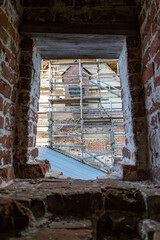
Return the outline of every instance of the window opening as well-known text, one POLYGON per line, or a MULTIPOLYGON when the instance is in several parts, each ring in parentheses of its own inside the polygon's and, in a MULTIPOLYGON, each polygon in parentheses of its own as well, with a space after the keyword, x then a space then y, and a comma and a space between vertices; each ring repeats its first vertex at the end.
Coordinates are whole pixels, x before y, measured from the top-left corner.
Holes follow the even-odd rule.
POLYGON ((37 145, 41 146, 46 145, 47 141, 49 147, 69 155, 83 162, 101 169, 106 172, 110 172, 115 162, 116 158, 122 158, 122 149, 124 145, 125 138, 122 108, 120 78, 117 60, 96 59, 94 60, 79 60, 55 60, 49 61, 43 60, 41 70, 41 91, 38 127, 37 145), (48 126, 48 137, 46 132, 48 126))

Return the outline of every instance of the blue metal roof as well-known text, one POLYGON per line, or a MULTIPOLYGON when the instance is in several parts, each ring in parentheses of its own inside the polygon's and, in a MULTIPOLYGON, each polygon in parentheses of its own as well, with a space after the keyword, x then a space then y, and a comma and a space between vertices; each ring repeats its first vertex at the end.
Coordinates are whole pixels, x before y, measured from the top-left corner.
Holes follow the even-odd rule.
POLYGON ((89 180, 93 180, 97 178, 99 176, 104 176, 105 174, 105 173, 101 171, 89 166, 71 158, 64 155, 51 149, 44 147, 38 147, 39 151, 39 153, 38 157, 41 159, 45 159, 49 160, 51 167, 52 170, 54 170, 62 172, 64 176, 73 178, 78 179, 89 180))

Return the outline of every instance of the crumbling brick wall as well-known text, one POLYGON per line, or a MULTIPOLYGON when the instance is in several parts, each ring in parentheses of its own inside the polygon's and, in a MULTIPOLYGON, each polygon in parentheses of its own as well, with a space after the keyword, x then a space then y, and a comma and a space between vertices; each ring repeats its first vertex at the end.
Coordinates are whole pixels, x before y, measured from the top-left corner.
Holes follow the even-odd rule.
MULTIPOLYGON (((143 76, 141 81, 140 55, 137 23, 137 19, 134 1, 102 1, 100 4, 99 1, 27 1, 23 1, 25 9, 22 20, 24 24, 23 32, 29 26, 36 24, 44 29, 50 24, 56 26, 58 32, 83 33, 90 33, 94 28, 94 33, 111 34, 114 28, 115 34, 127 35, 130 34, 135 37, 127 37, 126 43, 127 53, 126 63, 128 67, 129 78, 125 78, 129 90, 128 101, 128 105, 123 105, 124 109, 124 118, 126 119, 126 145, 125 158, 131 159, 130 163, 138 165, 138 169, 147 170, 148 165, 147 158, 149 154, 153 177, 159 178, 160 166, 160 119, 159 107, 160 73, 159 61, 160 55, 160 42, 159 38, 160 34, 160 11, 159 0, 137 0, 139 11, 140 34, 142 46, 142 66, 143 76), (148 142, 147 144, 146 116, 147 112, 148 136, 148 142), (144 105, 143 90, 145 90, 145 103, 144 105), (132 131, 127 135, 128 129, 132 131), (68 30, 64 29, 67 24, 68 30), (128 113, 125 112, 128 108, 128 113), (144 107, 146 105, 146 112, 144 107)), ((36 156, 38 151, 34 150, 35 141, 37 114, 38 88, 38 71, 39 57, 35 47, 31 42, 32 50, 25 49, 25 46, 21 45, 22 50, 26 54, 23 62, 21 57, 20 76, 20 82, 18 73, 20 52, 19 43, 19 34, 18 30, 20 13, 20 0, 13 1, 1 0, 0 3, 0 63, 0 132, 0 161, 1 169, 10 169, 13 174, 12 163, 15 162, 16 173, 21 171, 21 167, 27 163, 28 159, 36 156), (29 81, 28 86, 24 85, 29 81), (16 107, 16 98, 18 102, 16 107)), ((125 88, 121 95, 126 94, 125 88)), ((137 173, 143 178, 142 172, 137 173)))
POLYGON ((38 103, 40 91, 40 68, 41 60, 39 52, 36 48, 32 39, 22 39, 20 45, 21 49, 20 62, 20 73, 18 93, 16 119, 16 123, 15 136, 16 142, 14 146, 15 152, 14 159, 15 175, 25 177, 20 175, 25 174, 22 170, 29 160, 33 160, 38 155, 38 151, 35 147, 36 143, 37 123, 38 119, 38 103))
MULTIPOLYGON (((67 69, 63 74, 62 80, 65 82, 79 82, 79 77, 75 77, 78 76, 79 76, 79 66, 75 65, 77 66, 72 66, 67 69)), ((85 68, 81 67, 82 81, 82 85, 88 85, 91 83, 87 80, 89 80, 89 77, 87 72, 85 68)), ((69 88, 69 86, 66 86, 65 89, 65 98, 71 98, 69 88)), ((89 87, 85 86, 84 87, 84 96, 88 96, 89 92, 89 87)), ((79 86, 79 84, 78 84, 74 86, 79 86)), ((74 95, 74 92, 73 93, 74 95)))
POLYGON ((0 3, 0 184, 2 180, 10 181, 14 177, 13 166, 13 158, 14 132, 16 109, 16 94, 18 85, 19 71, 19 34, 18 29, 19 23, 19 19, 21 12, 20 5, 19 1, 8 1, 2 0, 0 3))
POLYGON ((40 56, 32 40, 28 39, 23 39, 19 32, 20 18, 22 14, 23 10, 19 0, 13 1, 2 0, 0 3, 0 184, 3 180, 8 181, 14 179, 14 174, 18 177, 20 173, 25 176, 23 171, 28 160, 32 160, 37 156, 38 152, 36 148, 34 148, 36 139, 36 129, 38 105, 39 93, 39 82, 40 60, 40 56))
POLYGON ((148 140, 149 144, 148 149, 150 162, 150 166, 152 170, 153 177, 160 180, 160 4, 159 0, 147 0, 143 1, 138 1, 139 12, 139 16, 140 32, 142 44, 142 79, 143 85, 145 89, 145 100, 146 110, 148 125, 148 140))
POLYGON ((148 177, 149 173, 148 164, 147 139, 147 128, 145 108, 144 91, 141 79, 141 68, 140 45, 140 40, 138 35, 134 36, 127 37, 121 54, 119 63, 120 67, 121 80, 122 86, 122 102, 124 119, 126 140, 126 145, 123 151, 124 160, 123 175, 125 171, 124 168, 127 169, 127 173, 126 180, 131 174, 131 170, 135 171, 135 167, 126 167, 129 165, 136 166, 138 174, 135 178, 139 179, 143 179, 144 177, 148 177))
POLYGON ((124 159, 126 164, 132 166, 127 169, 128 177, 130 174, 129 169, 133 168, 135 172, 134 179, 144 179, 145 177, 149 177, 148 172, 148 160, 147 125, 144 100, 144 90, 141 79, 141 57, 140 55, 141 45, 138 26, 138 20, 136 10, 136 1, 101 1, 103 2, 95 1, 68 1, 38 1, 36 5, 34 1, 23 1, 24 8, 23 23, 22 28, 23 32, 29 32, 29 28, 34 24, 33 32, 40 31, 39 26, 40 24, 43 28, 43 32, 47 28, 51 30, 48 25, 53 26, 53 32, 78 34, 85 33, 93 33, 94 28, 94 33, 109 34, 114 34, 126 36, 126 42, 123 50, 126 52, 125 61, 121 64, 126 65, 126 73, 122 81, 122 86, 123 106, 125 123, 126 143, 126 147, 124 150, 124 159), (66 27, 64 30, 64 24, 66 27))

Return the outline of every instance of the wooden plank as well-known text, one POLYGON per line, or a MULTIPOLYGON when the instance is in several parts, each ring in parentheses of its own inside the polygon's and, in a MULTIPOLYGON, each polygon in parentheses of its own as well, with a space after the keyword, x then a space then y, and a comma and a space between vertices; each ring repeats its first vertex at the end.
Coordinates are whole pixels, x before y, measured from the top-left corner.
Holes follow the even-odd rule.
MULTIPOLYGON (((53 28, 49 29, 47 24, 44 28, 40 26, 33 26, 31 24, 29 30, 27 26, 22 26, 22 31, 24 35, 33 38, 40 52, 43 59, 75 59, 79 58, 81 59, 85 59, 91 58, 89 59, 102 58, 115 59, 119 58, 122 49, 125 36, 119 35, 89 34, 83 33, 85 34, 80 34, 74 33, 76 34, 64 33, 55 33, 53 28)), ((64 31, 64 25, 63 28, 64 31)), ((85 29, 86 25, 84 28, 85 29)), ((111 25, 110 28, 111 30, 111 25)))
MULTIPOLYGON (((80 98, 67 98, 63 99, 56 99, 50 100, 52 104, 63 104, 61 103, 67 104, 76 103, 80 103, 80 98)), ((83 100, 83 103, 89 103, 91 101, 96 103, 100 101, 100 98, 98 97, 92 97, 88 98, 84 98, 83 100)))
MULTIPOLYGON (((43 74, 41 73, 40 75, 41 77, 46 76, 50 77, 49 76, 49 74, 43 74)), ((54 76, 61 76, 63 74, 55 74, 57 75, 53 74, 51 75, 54 76)), ((42 71, 43 71, 43 70, 42 69, 42 71)))

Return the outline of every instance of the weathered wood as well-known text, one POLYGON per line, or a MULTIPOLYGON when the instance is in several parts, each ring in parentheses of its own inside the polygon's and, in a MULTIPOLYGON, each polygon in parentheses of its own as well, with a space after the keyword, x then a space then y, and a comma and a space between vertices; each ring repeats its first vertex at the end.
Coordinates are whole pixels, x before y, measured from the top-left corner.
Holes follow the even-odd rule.
POLYGON ((91 58, 89 59, 100 58, 115 59, 119 58, 122 48, 125 36, 118 35, 84 34, 80 34, 50 33, 45 30, 47 32, 43 32, 44 28, 40 33, 40 29, 35 29, 31 27, 31 30, 28 32, 23 32, 23 35, 29 37, 33 38, 33 39, 40 51, 42 59, 76 59, 78 58, 82 59, 91 58))

